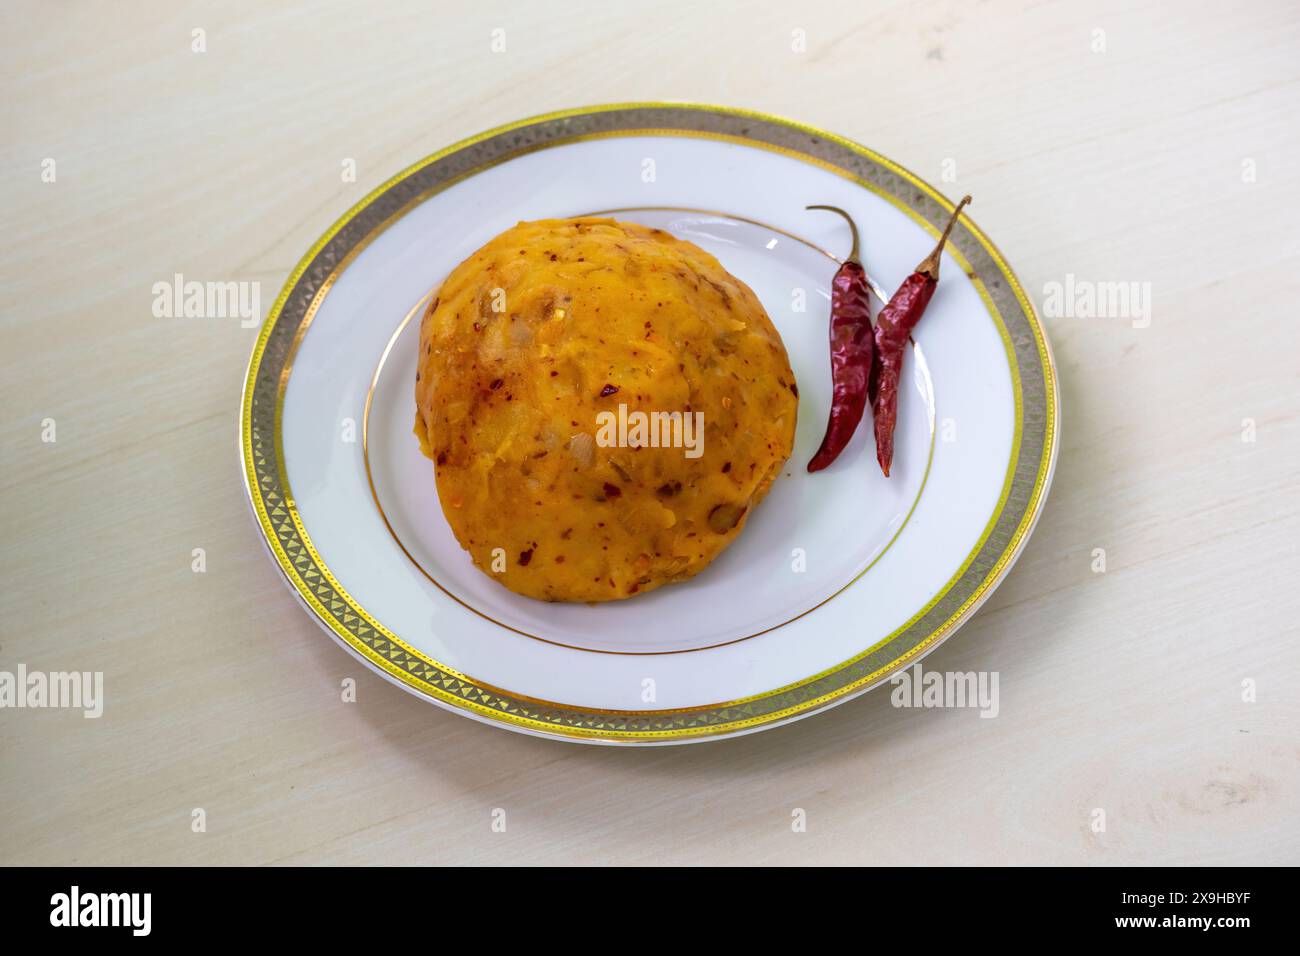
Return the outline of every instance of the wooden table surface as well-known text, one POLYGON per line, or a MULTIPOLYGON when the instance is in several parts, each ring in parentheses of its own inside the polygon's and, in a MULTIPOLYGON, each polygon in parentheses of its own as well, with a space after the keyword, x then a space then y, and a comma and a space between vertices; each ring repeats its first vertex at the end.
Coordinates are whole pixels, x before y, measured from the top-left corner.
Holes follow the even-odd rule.
POLYGON ((2 400, 0 669, 103 671, 104 716, 57 709, 0 709, 0 863, 1176 863, 1300 863, 1299 551, 1300 245, 1300 9, 1290 3, 1065 3, 509 4, 197 3, 14 2, 0 12, 2 400), (887 689, 784 728, 721 743, 630 751, 537 740, 475 723, 421 702, 366 671, 306 617, 267 558, 248 512, 235 449, 238 395, 255 332, 235 319, 155 318, 152 285, 173 277, 261 282, 263 315, 298 258, 346 207, 404 166, 464 136, 532 114, 595 102, 674 99, 741 106, 793 117, 864 142, 953 194, 975 193, 974 217, 1001 247, 1040 306, 1051 282, 1139 282, 1151 290, 1150 325, 1124 318, 1046 318, 1063 385, 1063 440, 1049 504, 1018 566, 977 616, 925 663, 933 668, 1000 672, 1001 714, 892 708, 887 689), (340 700, 344 678, 357 679, 357 702, 340 700))

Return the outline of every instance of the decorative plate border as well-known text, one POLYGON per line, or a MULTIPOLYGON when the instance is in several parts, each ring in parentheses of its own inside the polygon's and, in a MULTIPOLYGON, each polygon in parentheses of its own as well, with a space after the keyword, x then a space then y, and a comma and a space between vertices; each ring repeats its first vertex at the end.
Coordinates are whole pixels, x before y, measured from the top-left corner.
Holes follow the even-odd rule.
POLYGON ((936 646, 975 610, 1013 563, 1042 510, 1059 442, 1059 396, 1054 364, 1044 331, 1023 288, 995 246, 964 215, 950 240, 949 252, 960 262, 993 315, 1000 319, 1015 388, 1016 427, 1011 460, 999 505, 974 550, 938 595, 899 629, 847 661, 798 682, 741 700, 674 710, 626 711, 583 708, 530 698, 484 683, 421 654, 362 609, 336 580, 315 549, 295 507, 284 468, 280 430, 284 394, 297 346, 333 282, 374 237, 420 202, 479 171, 524 154, 570 142, 627 135, 676 135, 723 139, 779 152, 825 168, 881 195, 936 236, 953 205, 912 173, 858 144, 803 124, 751 111, 696 104, 634 103, 582 108, 525 119, 454 144, 399 173, 355 205, 320 238, 293 270, 261 330, 248 365, 241 406, 241 451, 249 499, 269 549, 294 591, 337 640, 405 687, 436 702, 518 730, 563 738, 615 743, 665 743, 739 733, 801 717, 865 691, 936 646))

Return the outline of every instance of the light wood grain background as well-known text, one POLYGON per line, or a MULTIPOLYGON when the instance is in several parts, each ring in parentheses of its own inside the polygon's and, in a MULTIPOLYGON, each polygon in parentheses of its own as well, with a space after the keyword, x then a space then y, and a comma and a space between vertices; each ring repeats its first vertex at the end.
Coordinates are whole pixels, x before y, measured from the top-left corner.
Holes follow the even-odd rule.
POLYGON ((1300 863, 1300 647, 1297 473, 1300 468, 1300 229, 1300 9, 1293 3, 884 2, 856 4, 175 3, 8 2, 0 13, 2 403, 0 669, 103 670, 108 701, 101 720, 62 710, 0 710, 0 862, 10 863, 1300 863), (438 710, 375 678, 329 641, 284 588, 249 518, 237 462, 236 415, 242 375, 255 334, 232 319, 154 319, 151 285, 171 277, 262 282, 263 313, 299 256, 347 206, 402 167, 457 139, 530 114, 590 103, 643 99, 715 102, 784 114, 862 141, 955 194, 974 193, 973 217, 1003 249, 1034 297, 1063 278, 1150 282, 1154 313, 1147 329, 1123 319, 1048 319, 1064 390, 1063 444, 1049 505, 1020 563, 987 606, 926 665, 1001 672, 1001 715, 893 709, 886 690, 777 731, 703 746, 625 752, 524 738, 438 710), (357 678, 358 702, 340 701, 343 678, 357 678), (191 573, 191 550, 206 549, 207 573, 191 573), (343 158, 357 160, 357 183, 340 181, 343 158), (490 53, 491 30, 505 29, 507 52, 490 53), (57 421, 57 443, 41 442, 43 419, 57 421), (507 810, 507 832, 491 831, 493 808, 507 810), (191 832, 192 809, 206 810, 207 832, 191 832), (793 809, 807 811, 807 833, 792 833, 793 809), (191 51, 193 29, 206 30, 206 53, 191 51), (57 181, 42 182, 44 159, 56 160, 57 181), (791 50, 794 30, 806 30, 807 52, 791 50), (1106 572, 1093 572, 1093 549, 1105 548, 1106 572), (1094 808, 1106 811, 1105 833, 1090 828, 1094 808))

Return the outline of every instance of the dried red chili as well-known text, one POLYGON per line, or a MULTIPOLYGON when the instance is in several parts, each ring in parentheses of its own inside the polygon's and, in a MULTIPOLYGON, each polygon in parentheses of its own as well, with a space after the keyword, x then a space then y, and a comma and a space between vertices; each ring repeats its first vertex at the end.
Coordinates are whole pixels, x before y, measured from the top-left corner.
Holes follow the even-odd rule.
POLYGON ((816 472, 830 465, 849 442, 866 408, 869 380, 873 363, 874 342, 870 320, 867 277, 859 257, 859 237, 855 223, 845 211, 834 206, 812 205, 808 209, 822 209, 837 213, 849 223, 852 236, 852 250, 833 277, 830 328, 830 344, 832 379, 832 400, 826 432, 819 449, 807 465, 808 472, 816 472))
POLYGON ((964 197, 954 210, 935 248, 904 281, 877 317, 875 333, 875 355, 870 384, 878 462, 885 476, 889 477, 893 454, 893 435, 897 418, 898 390, 904 353, 912 331, 921 318, 937 286, 942 250, 962 210, 972 200, 969 195, 964 197))

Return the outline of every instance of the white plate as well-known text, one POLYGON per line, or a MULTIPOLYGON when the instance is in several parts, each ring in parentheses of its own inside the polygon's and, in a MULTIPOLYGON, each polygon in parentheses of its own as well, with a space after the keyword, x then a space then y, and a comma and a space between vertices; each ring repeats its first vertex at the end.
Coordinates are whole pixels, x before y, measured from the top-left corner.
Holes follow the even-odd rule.
POLYGON ((346 648, 399 685, 465 714, 523 731, 586 741, 639 744, 715 739, 789 721, 867 690, 950 635, 1007 572, 1043 505, 1057 443, 1057 386, 1044 334, 1020 286, 991 243, 963 217, 944 257, 941 280, 904 368, 894 473, 886 480, 876 465, 868 420, 833 467, 812 476, 803 468, 824 432, 829 400, 828 284, 849 239, 841 219, 803 207, 826 202, 850 210, 863 231, 865 266, 878 286, 891 291, 928 252, 951 204, 906 171, 853 143, 776 118, 712 107, 647 104, 592 108, 523 121, 455 145, 403 172, 358 204, 318 242, 291 276, 258 338, 245 386, 241 440, 250 497, 272 555, 313 614, 346 648), (666 229, 703 247, 755 290, 783 337, 801 390, 795 454, 737 541, 698 577, 630 600, 594 606, 544 603, 514 595, 473 567, 450 533, 437 501, 433 470, 412 433, 415 350, 420 308, 451 267, 515 221, 595 212, 666 229))

